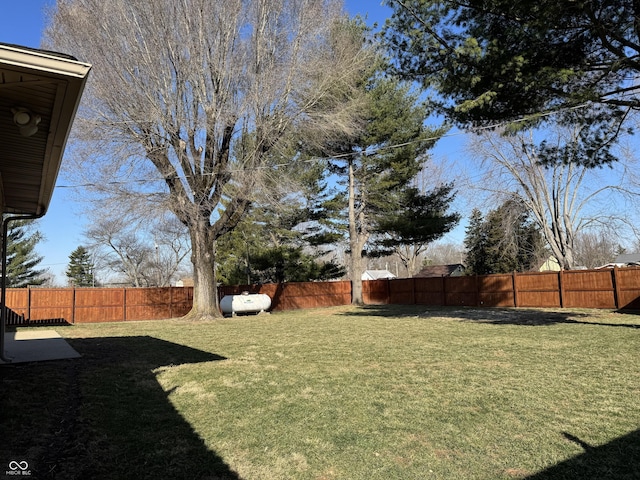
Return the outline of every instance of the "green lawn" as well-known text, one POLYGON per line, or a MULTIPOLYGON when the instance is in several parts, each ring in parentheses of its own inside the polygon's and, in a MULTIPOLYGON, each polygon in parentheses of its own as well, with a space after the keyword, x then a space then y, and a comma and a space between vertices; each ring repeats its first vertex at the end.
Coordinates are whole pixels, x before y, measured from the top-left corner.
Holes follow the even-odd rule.
POLYGON ((180 320, 82 325, 55 328, 83 355, 82 359, 0 367, 2 386, 0 401, 0 479, 11 461, 28 461, 34 478, 83 479, 429 479, 640 479, 640 316, 589 310, 457 309, 387 306, 358 308, 343 307, 242 317, 204 323, 187 323, 180 320))

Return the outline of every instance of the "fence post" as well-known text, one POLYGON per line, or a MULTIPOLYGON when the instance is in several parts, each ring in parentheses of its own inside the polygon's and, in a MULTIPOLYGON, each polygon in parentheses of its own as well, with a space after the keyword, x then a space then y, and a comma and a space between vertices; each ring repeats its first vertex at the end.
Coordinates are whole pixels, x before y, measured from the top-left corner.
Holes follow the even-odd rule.
POLYGON ((172 287, 173 286, 169 285, 169 318, 173 318, 173 292, 172 287))
POLYGON ((513 297, 514 299, 514 307, 518 307, 519 305, 518 297, 517 278, 517 273, 515 270, 512 274, 513 297))
POLYGON ((619 297, 619 285, 618 272, 618 268, 619 267, 615 266, 612 270, 612 277, 613 287, 614 301, 615 307, 616 309, 620 309, 619 297))
POLYGON ((123 289, 123 314, 122 319, 123 317, 123 321, 126 321, 126 317, 127 299, 127 291, 126 287, 124 288, 123 289))
POLYGON ((31 293, 31 289, 29 285, 27 285, 27 320, 31 322, 31 306, 32 300, 31 293))
POLYGON ((564 294, 563 273, 563 269, 562 269, 558 272, 559 290, 559 294, 560 308, 564 308, 564 294))
POLYGON ((76 304, 76 288, 74 285, 72 292, 72 297, 71 316, 71 324, 75 324, 76 304))

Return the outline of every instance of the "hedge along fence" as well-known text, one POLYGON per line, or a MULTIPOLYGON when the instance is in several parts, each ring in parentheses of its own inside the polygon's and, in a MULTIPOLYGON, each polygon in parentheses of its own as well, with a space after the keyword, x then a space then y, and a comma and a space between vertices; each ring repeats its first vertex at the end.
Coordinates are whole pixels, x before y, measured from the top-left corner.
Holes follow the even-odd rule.
MULTIPOLYGON (((640 309, 640 268, 616 268, 612 269, 502 274, 497 275, 376 280, 363 282, 363 299, 366 304, 410 304, 438 306, 561 308, 640 309)), ((7 324, 77 323, 164 319, 183 316, 191 309, 193 297, 193 287, 168 287, 164 288, 111 288, 7 289, 7 324)), ((267 294, 272 300, 271 311, 347 305, 351 302, 351 284, 347 281, 332 282, 313 282, 221 287, 218 292, 220 297, 246 292, 267 294)))

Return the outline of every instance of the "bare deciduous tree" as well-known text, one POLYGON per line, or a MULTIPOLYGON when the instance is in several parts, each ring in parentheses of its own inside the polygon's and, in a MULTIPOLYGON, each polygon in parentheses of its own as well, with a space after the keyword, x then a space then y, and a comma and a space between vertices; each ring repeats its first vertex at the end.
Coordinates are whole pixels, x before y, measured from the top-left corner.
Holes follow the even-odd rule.
POLYGON ((436 265, 459 264, 463 264, 465 255, 464 245, 450 242, 436 242, 433 244, 429 245, 428 249, 424 256, 425 258, 424 265, 436 265))
POLYGON ((575 255, 578 265, 590 268, 596 268, 613 262, 618 254, 623 253, 624 249, 615 235, 615 233, 603 228, 598 228, 593 231, 585 231, 580 233, 575 240, 575 255))
POLYGON ((167 215, 154 219, 149 216, 140 221, 124 216, 119 217, 111 216, 92 219, 90 226, 85 234, 94 259, 99 269, 107 269, 122 276, 125 282, 137 287, 160 286, 169 286, 173 280, 177 280, 176 276, 179 270, 184 267, 183 261, 190 252, 186 228, 173 217, 167 215))
POLYGON ((268 176, 279 176, 277 165, 291 160, 298 132, 305 131, 305 142, 322 144, 327 137, 352 131, 358 103, 354 84, 371 59, 360 38, 353 38, 353 30, 339 27, 345 22, 340 0, 157 0, 150 2, 123 0, 59 0, 46 31, 46 46, 72 54, 95 65, 77 119, 75 150, 81 166, 76 171, 91 172, 93 187, 108 196, 124 198, 128 205, 160 204, 171 211, 189 229, 195 285, 191 318, 218 317, 215 271, 217 239, 234 228, 260 192, 268 176))
MULTIPOLYGON (((580 166, 589 162, 558 158, 556 163, 551 163, 548 157, 543 159, 533 131, 504 136, 497 132, 480 134, 472 140, 471 150, 475 157, 483 161, 484 179, 473 186, 488 192, 492 198, 516 198, 522 201, 532 214, 552 252, 563 269, 570 269, 576 267, 575 238, 581 230, 597 223, 612 225, 621 219, 611 208, 611 204, 604 204, 598 211, 598 200, 606 200, 608 195, 630 196, 633 192, 623 187, 622 179, 597 179, 610 171, 580 166)), ((558 127, 554 132, 548 132, 545 143, 548 152, 570 152, 575 155, 586 154, 589 150, 581 149, 578 129, 558 127)))
POLYGON ((90 246, 95 258, 99 260, 98 264, 124 276, 126 282, 136 287, 148 286, 147 276, 149 271, 149 266, 152 256, 152 251, 149 245, 145 244, 133 230, 126 228, 125 223, 116 219, 99 221, 95 222, 86 235, 91 244, 90 246))

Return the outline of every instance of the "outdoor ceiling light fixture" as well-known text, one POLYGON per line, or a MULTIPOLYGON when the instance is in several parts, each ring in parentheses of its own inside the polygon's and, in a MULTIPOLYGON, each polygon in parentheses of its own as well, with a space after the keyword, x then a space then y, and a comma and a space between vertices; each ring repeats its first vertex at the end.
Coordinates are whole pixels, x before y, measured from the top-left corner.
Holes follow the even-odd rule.
POLYGON ((38 132, 38 124, 42 121, 40 116, 34 114, 27 109, 22 107, 16 107, 11 110, 13 114, 13 123, 18 126, 21 135, 28 138, 38 132))

